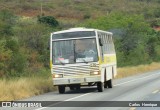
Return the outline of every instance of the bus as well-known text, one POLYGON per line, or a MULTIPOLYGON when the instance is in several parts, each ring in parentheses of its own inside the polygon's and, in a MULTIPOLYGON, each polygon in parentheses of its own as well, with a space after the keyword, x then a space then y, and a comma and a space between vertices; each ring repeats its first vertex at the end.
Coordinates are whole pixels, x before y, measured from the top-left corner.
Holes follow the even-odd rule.
POLYGON ((51 33, 50 40, 50 65, 53 82, 53 86, 58 86, 58 90, 60 94, 65 93, 65 87, 69 87, 71 91, 72 90, 78 90, 83 86, 96 86, 98 91, 99 92, 103 92, 105 87, 106 88, 112 88, 112 79, 116 76, 117 72, 117 68, 116 55, 113 40, 112 33, 110 32, 100 30, 96 29, 84 28, 71 28, 71 29, 59 31, 51 33))

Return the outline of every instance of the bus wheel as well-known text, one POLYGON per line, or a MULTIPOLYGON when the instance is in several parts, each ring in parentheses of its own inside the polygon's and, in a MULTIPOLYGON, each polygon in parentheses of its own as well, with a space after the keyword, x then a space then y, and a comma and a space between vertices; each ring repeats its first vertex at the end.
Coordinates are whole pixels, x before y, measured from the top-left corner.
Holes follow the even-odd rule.
POLYGON ((112 88, 113 87, 112 83, 112 79, 111 79, 107 81, 108 88, 112 88))
POLYGON ((65 86, 63 85, 59 85, 58 88, 60 94, 63 94, 65 91, 65 86))
POLYGON ((97 85, 98 92, 103 92, 104 88, 104 83, 100 82, 98 82, 97 85))

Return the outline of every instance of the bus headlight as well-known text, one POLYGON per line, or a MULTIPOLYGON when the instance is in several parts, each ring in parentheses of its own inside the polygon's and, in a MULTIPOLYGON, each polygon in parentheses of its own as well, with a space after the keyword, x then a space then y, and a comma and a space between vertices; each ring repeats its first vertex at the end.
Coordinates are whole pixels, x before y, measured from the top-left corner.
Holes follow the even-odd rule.
POLYGON ((89 74, 93 75, 99 75, 101 73, 98 71, 94 71, 89 74))
POLYGON ((53 74, 53 78, 62 78, 63 76, 63 74, 53 74))

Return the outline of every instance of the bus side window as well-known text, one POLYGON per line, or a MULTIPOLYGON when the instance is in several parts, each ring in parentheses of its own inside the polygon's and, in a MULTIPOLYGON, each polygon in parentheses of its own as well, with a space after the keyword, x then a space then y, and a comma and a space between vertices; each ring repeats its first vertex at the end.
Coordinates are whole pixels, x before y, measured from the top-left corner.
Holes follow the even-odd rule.
POLYGON ((99 38, 99 45, 102 46, 103 46, 102 40, 103 39, 99 38))
POLYGON ((111 47, 111 36, 109 35, 108 43, 109 49, 109 53, 110 55, 112 50, 111 47))
POLYGON ((104 45, 103 43, 104 47, 104 54, 107 54, 107 34, 104 34, 104 45))
POLYGON ((104 57, 103 44, 103 40, 102 42, 103 38, 102 40, 102 34, 99 34, 98 38, 99 36, 99 42, 101 53, 101 57, 103 62, 104 61, 104 57))
POLYGON ((107 35, 107 54, 109 54, 109 35, 107 35))
POLYGON ((112 53, 115 53, 115 50, 113 40, 113 35, 111 39, 112 43, 111 46, 112 44, 112 53))

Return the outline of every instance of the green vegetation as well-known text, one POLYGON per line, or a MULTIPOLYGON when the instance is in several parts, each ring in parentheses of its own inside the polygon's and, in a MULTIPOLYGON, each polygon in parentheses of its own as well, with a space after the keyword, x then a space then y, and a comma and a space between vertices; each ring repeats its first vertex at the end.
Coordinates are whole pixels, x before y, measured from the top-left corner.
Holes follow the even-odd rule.
MULTIPOLYGON (((11 77, 31 76, 38 75, 36 76, 41 76, 43 75, 47 77, 49 75, 48 71, 47 73, 42 73, 50 68, 48 66, 49 58, 49 52, 47 49, 50 32, 54 31, 57 26, 58 25, 54 26, 47 25, 44 23, 40 23, 36 21, 35 22, 35 18, 25 18, 14 15, 9 11, 7 10, 2 10, 0 13, 0 36, 1 34, 0 41, 0 76, 8 78, 11 77)), ((52 21, 52 20, 53 19, 49 20, 52 21)))
MULTIPOLYGON (((116 50, 117 53, 118 67, 123 67, 119 69, 122 77, 126 73, 130 72, 134 74, 135 68, 128 72, 131 68, 127 66, 134 66, 146 64, 150 64, 152 62, 160 62, 160 31, 153 30, 153 27, 160 27, 160 0, 95 0, 97 1, 89 0, 1 0, 0 9, 0 80, 1 78, 0 87, 7 89, 3 89, 0 95, 3 96, 4 93, 8 93, 9 91, 14 90, 14 94, 9 94, 13 96, 9 96, 1 99, 12 100, 22 98, 41 93, 51 91, 51 79, 47 80, 50 75, 49 64, 49 50, 47 50, 50 33, 59 30, 82 26, 90 28, 95 28, 113 32, 116 50), (19 92, 23 92, 21 97, 17 91, 18 88, 24 88, 19 92), (27 91, 33 91, 32 93, 30 92, 24 93, 27 91), (29 85, 25 83, 30 82, 29 85), (17 88, 14 87, 18 84, 17 88), (5 88, 7 84, 8 88, 5 88), (31 79, 27 77, 31 77, 31 79), (12 86, 12 82, 14 82, 12 86)), ((154 63, 152 67, 157 67, 155 68, 149 68, 149 66, 139 67, 140 72, 159 68, 158 63, 154 63)))
POLYGON ((38 16, 38 22, 41 23, 49 25, 55 27, 59 26, 59 24, 57 20, 52 16, 38 16))
POLYGON ((95 20, 89 20, 83 24, 82 25, 82 26, 87 27, 91 27, 100 29, 104 30, 108 30, 114 33, 115 39, 115 43, 118 60, 118 66, 129 66, 143 64, 149 63, 153 61, 159 61, 158 59, 160 58, 159 55, 158 51, 160 42, 160 38, 159 34, 160 33, 155 31, 151 28, 149 23, 144 20, 146 19, 142 16, 144 15, 136 15, 138 14, 131 15, 122 13, 118 12, 120 13, 110 13, 110 15, 104 16, 99 18, 95 20))

